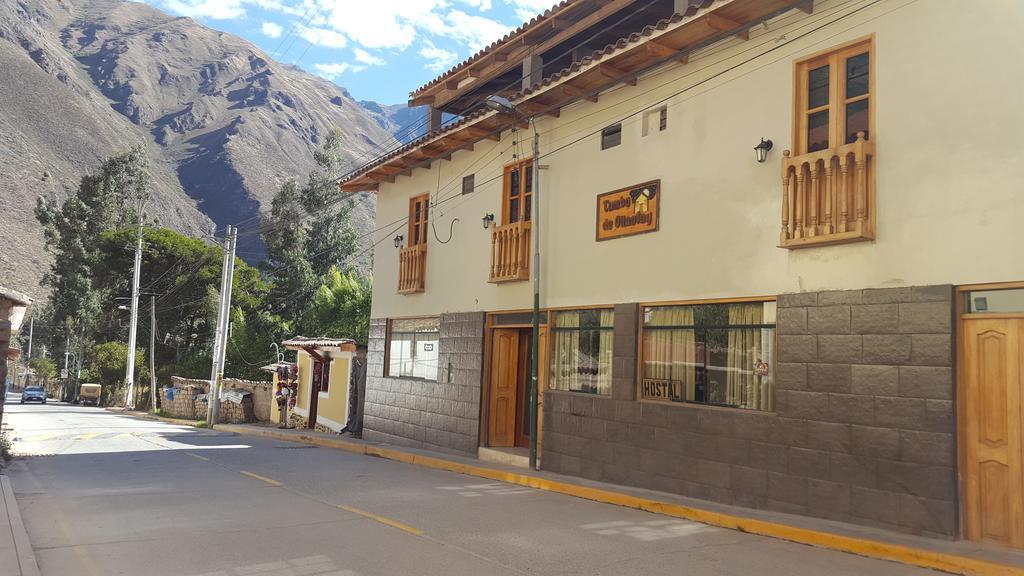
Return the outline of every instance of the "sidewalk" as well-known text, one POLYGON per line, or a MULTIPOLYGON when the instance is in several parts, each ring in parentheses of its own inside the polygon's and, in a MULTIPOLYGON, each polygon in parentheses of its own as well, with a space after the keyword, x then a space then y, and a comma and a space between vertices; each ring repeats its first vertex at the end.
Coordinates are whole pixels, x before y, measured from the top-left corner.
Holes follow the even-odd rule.
POLYGON ((585 479, 482 462, 472 458, 375 443, 302 429, 280 429, 266 425, 238 425, 220 424, 215 429, 241 434, 309 444, 377 457, 560 493, 580 498, 627 507, 809 545, 959 574, 983 576, 1024 576, 1024 552, 967 541, 950 541, 920 537, 840 522, 725 505, 659 492, 590 481, 585 479))
POLYGON ((29 542, 28 536, 25 530, 9 479, 6 475, 0 474, 0 534, 0 574, 15 576, 40 576, 34 553, 29 542))

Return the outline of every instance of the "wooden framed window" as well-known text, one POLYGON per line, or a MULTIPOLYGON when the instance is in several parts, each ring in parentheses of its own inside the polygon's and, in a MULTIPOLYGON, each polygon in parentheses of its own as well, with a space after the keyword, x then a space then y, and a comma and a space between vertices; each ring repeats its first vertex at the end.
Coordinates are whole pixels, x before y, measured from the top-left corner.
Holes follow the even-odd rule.
POLYGON ((533 195, 533 159, 529 159, 505 166, 503 180, 503 209, 502 224, 509 224, 523 221, 527 222, 531 220, 533 195))
POLYGON ((329 393, 330 367, 330 361, 326 363, 313 359, 312 387, 320 392, 325 394, 329 393))
POLYGON ((411 198, 409 205, 408 246, 411 247, 427 243, 428 225, 430 197, 429 193, 411 198))
POLYGON ((858 132, 865 132, 865 140, 869 140, 873 129, 874 108, 873 39, 869 37, 796 62, 795 75, 795 90, 794 141, 797 155, 833 148, 856 141, 858 132))

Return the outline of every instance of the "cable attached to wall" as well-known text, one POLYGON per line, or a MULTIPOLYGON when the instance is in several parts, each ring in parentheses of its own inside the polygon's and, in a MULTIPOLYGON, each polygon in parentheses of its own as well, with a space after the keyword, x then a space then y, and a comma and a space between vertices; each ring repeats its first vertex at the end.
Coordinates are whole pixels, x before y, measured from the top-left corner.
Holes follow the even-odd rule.
MULTIPOLYGON (((449 236, 447 240, 441 240, 436 232, 435 219, 428 216, 428 221, 436 241, 440 244, 447 244, 453 239, 454 224, 460 220, 457 218, 453 218, 450 223, 449 236)), ((440 196, 441 176, 441 164, 438 162, 438 174, 436 188, 430 202, 432 211, 436 210, 436 204, 434 203, 433 196, 440 196)))

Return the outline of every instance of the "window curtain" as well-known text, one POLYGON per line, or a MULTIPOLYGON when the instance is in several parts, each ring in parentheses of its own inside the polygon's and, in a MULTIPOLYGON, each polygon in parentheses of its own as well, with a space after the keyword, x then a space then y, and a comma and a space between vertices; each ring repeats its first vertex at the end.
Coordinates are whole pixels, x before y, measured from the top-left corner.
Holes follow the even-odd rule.
POLYGON ((598 394, 607 395, 611 395, 612 379, 614 329, 614 310, 602 310, 600 313, 600 326, 607 329, 599 330, 599 349, 597 383, 597 390, 598 394))
MULTIPOLYGON (((683 398, 688 401, 695 401, 696 369, 696 341, 694 329, 656 329, 644 331, 644 374, 647 379, 676 381, 681 383, 683 398)), ((693 307, 657 307, 648 309, 649 318, 645 319, 648 326, 692 326, 694 322, 693 307)))
MULTIPOLYGON (((770 401, 766 391, 768 376, 755 376, 754 367, 759 362, 767 362, 763 346, 763 332, 771 332, 758 328, 741 328, 728 330, 728 353, 727 382, 725 403, 731 405, 752 409, 767 410, 765 403, 770 401)), ((729 326, 738 325, 763 324, 763 303, 750 303, 748 304, 733 304, 729 306, 729 326)))
POLYGON ((554 389, 593 392, 604 395, 610 395, 612 382, 612 361, 614 334, 614 310, 601 310, 599 311, 580 311, 558 312, 555 317, 555 352, 553 360, 554 389), (590 323, 583 323, 585 314, 589 316, 590 323), (596 318, 597 326, 592 323, 596 318))
MULTIPOLYGON (((580 390, 578 365, 580 342, 580 331, 575 329, 568 330, 555 330, 554 380, 553 388, 561 390, 580 390)), ((556 316, 555 328, 578 328, 580 319, 578 312, 558 312, 556 316)))

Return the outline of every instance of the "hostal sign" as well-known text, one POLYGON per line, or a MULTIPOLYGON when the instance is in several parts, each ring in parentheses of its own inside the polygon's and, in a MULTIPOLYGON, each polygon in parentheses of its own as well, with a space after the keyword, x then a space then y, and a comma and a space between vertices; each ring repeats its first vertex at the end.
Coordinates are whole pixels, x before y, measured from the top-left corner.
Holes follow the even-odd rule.
POLYGON ((660 191, 660 179, 642 184, 597 195, 597 223, 596 239, 600 241, 638 234, 657 231, 659 223, 660 191))

